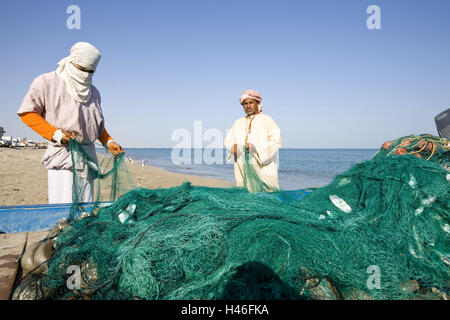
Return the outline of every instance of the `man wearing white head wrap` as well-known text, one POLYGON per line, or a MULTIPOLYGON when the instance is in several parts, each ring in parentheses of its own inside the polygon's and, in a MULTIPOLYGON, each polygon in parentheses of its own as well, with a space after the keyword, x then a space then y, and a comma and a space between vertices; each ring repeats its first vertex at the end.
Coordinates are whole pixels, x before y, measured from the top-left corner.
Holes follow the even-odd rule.
POLYGON ((70 49, 70 56, 62 59, 58 64, 58 68, 56 72, 62 75, 66 84, 68 92, 77 101, 81 103, 87 103, 91 96, 92 75, 95 71, 101 56, 100 52, 92 45, 86 42, 78 42, 70 49))
MULTIPOLYGON (((104 119, 101 107, 101 99, 99 91, 92 83, 92 78, 101 57, 100 52, 91 44, 84 42, 79 42, 72 47, 69 56, 61 60, 56 71, 42 74, 33 81, 17 112, 23 122, 50 142, 41 162, 48 170, 48 193, 49 203, 72 203, 72 159, 68 143, 70 138, 75 139, 80 142, 89 156, 97 162, 94 142, 98 139, 115 157, 124 151, 109 135, 105 128, 104 119)), ((76 199, 82 202, 93 202, 93 180, 85 175, 83 199, 76 199)), ((86 171, 86 164, 82 164, 74 170, 86 171)))
POLYGON ((281 147, 281 136, 280 129, 270 116, 261 113, 260 108, 262 108, 262 97, 256 90, 245 90, 242 94, 239 100, 244 109, 246 116, 238 119, 234 124, 224 140, 224 144, 229 153, 228 161, 234 156, 234 169, 236 184, 239 187, 246 186, 250 192, 256 192, 263 191, 267 192, 279 189, 278 178, 278 152, 281 147), (246 174, 245 166, 244 164, 246 151, 249 156, 249 164, 254 172, 258 177, 258 181, 249 181, 251 175, 246 174))

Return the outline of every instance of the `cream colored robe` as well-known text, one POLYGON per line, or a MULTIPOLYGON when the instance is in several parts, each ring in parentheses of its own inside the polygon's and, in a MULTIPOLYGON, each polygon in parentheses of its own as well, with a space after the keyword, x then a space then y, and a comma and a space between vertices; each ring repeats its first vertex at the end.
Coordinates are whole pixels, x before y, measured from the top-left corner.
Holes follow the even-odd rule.
MULTIPOLYGON (((244 186, 244 177, 243 166, 245 158, 245 145, 246 137, 248 137, 248 143, 255 145, 255 150, 250 150, 250 163, 260 179, 273 189, 279 189, 278 178, 278 152, 281 147, 281 136, 280 129, 271 117, 261 113, 254 116, 249 133, 249 127, 250 121, 253 116, 249 117, 242 117, 235 122, 225 139, 224 144, 229 153, 228 160, 234 161, 233 145, 237 144, 238 148, 237 161, 234 162, 234 170, 236 182, 236 186, 240 187, 244 186)), ((248 191, 254 192, 252 189, 248 191)))

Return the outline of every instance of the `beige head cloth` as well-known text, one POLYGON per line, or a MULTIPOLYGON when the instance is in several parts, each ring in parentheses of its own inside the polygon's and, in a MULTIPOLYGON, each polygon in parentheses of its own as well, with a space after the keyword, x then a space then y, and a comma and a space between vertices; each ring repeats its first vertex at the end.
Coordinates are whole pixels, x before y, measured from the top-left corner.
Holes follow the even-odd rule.
POLYGON ((92 44, 85 42, 79 42, 72 46, 69 57, 64 58, 58 63, 58 67, 56 71, 58 73, 64 78, 68 92, 77 101, 81 103, 87 103, 91 96, 91 89, 93 72, 82 71, 73 64, 75 64, 84 69, 90 71, 95 71, 101 56, 100 52, 92 44))

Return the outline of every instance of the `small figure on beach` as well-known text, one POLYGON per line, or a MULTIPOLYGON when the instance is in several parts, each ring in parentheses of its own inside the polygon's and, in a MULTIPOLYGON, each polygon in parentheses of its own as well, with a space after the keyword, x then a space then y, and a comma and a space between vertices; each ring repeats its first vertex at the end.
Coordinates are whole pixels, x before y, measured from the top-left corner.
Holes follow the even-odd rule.
MULTIPOLYGON (((101 56, 100 51, 88 42, 79 42, 72 46, 69 56, 62 59, 58 64, 57 70, 39 75, 32 83, 17 112, 23 122, 40 135, 50 142, 41 162, 48 170, 48 197, 49 203, 72 203, 73 178, 71 154, 69 144, 69 139, 75 139, 82 144, 83 148, 91 158, 98 162, 94 144, 97 139, 115 156, 124 152, 121 146, 115 142, 106 130, 104 118, 101 107, 101 99, 99 91, 92 83, 92 78, 95 72, 101 56)), ((79 202, 93 202, 93 179, 86 175, 83 179, 84 192, 79 202)))
POLYGON ((228 161, 234 155, 234 170, 236 186, 241 187, 245 187, 251 192, 265 192, 279 190, 278 177, 278 152, 281 147, 281 135, 279 127, 271 117, 262 113, 262 97, 257 91, 249 89, 244 91, 240 97, 239 101, 243 108, 246 115, 235 122, 225 139, 224 144, 230 153, 229 154, 228 161), (256 178, 257 182, 253 179, 252 174, 257 176, 256 178), (250 174, 246 168, 250 168, 252 172, 250 174))

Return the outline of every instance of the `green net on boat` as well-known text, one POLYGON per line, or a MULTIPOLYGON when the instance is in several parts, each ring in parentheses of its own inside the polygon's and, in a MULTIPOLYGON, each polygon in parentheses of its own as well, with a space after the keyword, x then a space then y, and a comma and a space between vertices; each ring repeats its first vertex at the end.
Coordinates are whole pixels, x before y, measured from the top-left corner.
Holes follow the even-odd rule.
POLYGON ((112 202, 116 200, 121 196, 136 187, 134 180, 128 171, 123 158, 123 153, 116 157, 110 156, 105 156, 101 157, 100 161, 96 161, 87 154, 82 145, 75 140, 70 140, 70 145, 73 168, 73 185, 74 185, 72 198, 73 200, 70 214, 69 221, 73 221, 81 215, 83 211, 82 205, 85 191, 89 181, 93 181, 94 193, 94 202, 96 207, 101 206, 105 202, 112 202))
MULTIPOLYGON (((432 294, 449 294, 450 243, 449 172, 445 169, 449 164, 448 141, 427 135, 400 138, 385 146, 370 160, 358 164, 336 177, 329 185, 315 190, 281 191, 265 193, 250 193, 243 188, 220 188, 196 187, 188 183, 165 189, 135 188, 126 193, 126 174, 122 156, 109 162, 111 170, 94 170, 100 178, 111 177, 113 184, 106 189, 115 201, 107 206, 97 198, 97 206, 90 215, 80 217, 73 211, 74 222, 58 234, 55 243, 56 248, 48 262, 47 274, 29 276, 22 285, 22 291, 31 283, 40 288, 39 298, 62 299, 391 299, 430 298, 432 294), (422 157, 412 154, 424 146, 412 144, 423 140, 436 145, 419 151, 422 157), (397 151, 406 138, 411 140, 404 153, 397 151), (73 268, 78 268, 79 282, 76 273, 73 268)), ((90 161, 86 154, 81 153, 85 161, 90 161)))

